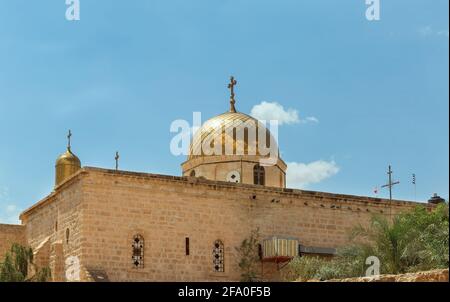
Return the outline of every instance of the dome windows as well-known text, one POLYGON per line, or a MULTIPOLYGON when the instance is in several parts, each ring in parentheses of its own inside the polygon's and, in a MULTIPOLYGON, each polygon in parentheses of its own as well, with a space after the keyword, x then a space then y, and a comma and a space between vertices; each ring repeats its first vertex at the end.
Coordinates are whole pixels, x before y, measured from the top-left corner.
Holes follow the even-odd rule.
POLYGON ((256 165, 255 165, 253 170, 254 178, 254 184, 257 185, 265 185, 265 168, 263 167, 258 164, 256 165))

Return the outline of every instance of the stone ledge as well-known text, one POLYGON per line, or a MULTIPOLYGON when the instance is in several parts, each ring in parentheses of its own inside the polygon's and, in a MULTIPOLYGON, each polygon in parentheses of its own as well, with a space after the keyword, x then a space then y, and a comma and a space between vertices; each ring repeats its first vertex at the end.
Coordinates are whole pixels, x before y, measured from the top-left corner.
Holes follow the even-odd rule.
MULTIPOLYGON (((337 279, 327 280, 323 282, 449 282, 449 269, 435 269, 437 270, 426 271, 413 273, 409 273, 396 275, 384 275, 369 277, 361 277, 341 279, 337 279)), ((319 282, 321 281, 315 280, 311 280, 307 282, 319 282)))

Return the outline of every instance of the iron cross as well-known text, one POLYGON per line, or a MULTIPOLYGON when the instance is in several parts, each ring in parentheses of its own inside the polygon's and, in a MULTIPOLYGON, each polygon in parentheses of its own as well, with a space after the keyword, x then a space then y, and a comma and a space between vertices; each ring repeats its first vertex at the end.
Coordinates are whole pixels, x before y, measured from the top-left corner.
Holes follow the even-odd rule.
POLYGON ((234 99, 235 94, 234 91, 234 87, 237 83, 237 82, 232 75, 230 79, 230 84, 228 84, 228 89, 230 89, 231 95, 231 99, 234 99))
POLYGON ((392 199, 392 187, 395 185, 400 183, 399 181, 395 181, 395 182, 392 181, 392 177, 393 171, 391 169, 391 165, 389 165, 388 172, 387 171, 388 177, 388 184, 382 186, 382 188, 388 187, 389 189, 389 197, 391 201, 392 199))
POLYGON ((67 136, 68 142, 68 148, 70 151, 71 145, 71 138, 72 134, 70 129, 67 136))
POLYGON ((232 75, 230 78, 230 82, 228 85, 228 89, 230 89, 230 112, 236 112, 235 105, 235 98, 234 100, 235 95, 234 91, 234 87, 237 83, 237 82, 232 75))
POLYGON ((116 152, 115 158, 116 170, 118 170, 118 162, 120 157, 118 152, 116 152))

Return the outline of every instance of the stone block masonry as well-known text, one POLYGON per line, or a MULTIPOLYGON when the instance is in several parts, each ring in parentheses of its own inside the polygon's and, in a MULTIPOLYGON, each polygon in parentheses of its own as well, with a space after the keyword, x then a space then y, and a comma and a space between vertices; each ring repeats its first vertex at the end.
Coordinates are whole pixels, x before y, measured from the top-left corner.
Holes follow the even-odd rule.
POLYGON ((23 245, 26 245, 25 234, 25 226, 21 225, 16 225, 0 224, 0 262, 2 262, 6 252, 10 251, 12 244, 15 243, 23 245))
POLYGON ((193 177, 177 177, 85 167, 58 187, 54 192, 21 215, 22 222, 25 226, 26 242, 35 248, 48 238, 50 247, 47 259, 41 259, 55 270, 55 280, 64 280, 64 261, 69 257, 75 257, 79 260, 81 280, 92 280, 86 272, 101 272, 102 278, 112 281, 233 281, 240 280, 239 259, 236 249, 250 234, 252 230, 259 228, 261 239, 274 236, 298 239, 301 245, 322 248, 336 248, 348 243, 347 233, 358 224, 367 224, 374 213, 390 217, 414 207, 418 203, 354 196, 214 181, 193 177), (220 239, 224 245, 224 272, 215 272, 213 262, 213 243, 220 239), (132 246, 135 235, 141 235, 144 240, 143 265, 136 269, 131 258, 137 253, 132 246), (186 238, 189 238, 189 255, 186 254, 186 238))

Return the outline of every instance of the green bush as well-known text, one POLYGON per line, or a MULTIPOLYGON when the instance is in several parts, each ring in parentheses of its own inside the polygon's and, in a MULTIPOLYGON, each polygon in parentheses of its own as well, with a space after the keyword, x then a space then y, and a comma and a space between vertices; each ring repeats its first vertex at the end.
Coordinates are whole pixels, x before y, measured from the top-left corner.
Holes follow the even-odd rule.
POLYGON ((288 264, 285 274, 286 280, 305 280, 314 279, 325 280, 339 278, 357 277, 364 276, 367 268, 366 259, 370 256, 376 256, 380 261, 380 274, 395 274, 449 267, 449 209, 448 204, 440 204, 432 212, 423 206, 419 206, 413 210, 397 216, 390 222, 383 216, 374 216, 367 227, 358 226, 350 233, 350 244, 338 250, 337 256, 331 259, 307 256, 296 258, 288 264))
POLYGON ((0 282, 21 282, 30 281, 43 282, 47 281, 50 277, 50 269, 46 267, 41 269, 36 268, 33 262, 33 253, 31 248, 27 248, 17 244, 13 244, 9 252, 6 253, 4 260, 0 264, 0 282), (29 268, 32 268, 36 271, 36 275, 29 277, 29 268))
POLYGON ((449 233, 448 204, 440 204, 432 212, 422 206, 418 206, 414 210, 396 216, 391 223, 384 217, 378 216, 374 216, 370 224, 367 228, 357 227, 353 233, 353 242, 356 242, 359 248, 365 246, 368 253, 379 258, 381 263, 381 273, 390 274, 395 274, 440 268, 445 268, 449 266, 449 233))
POLYGON ((303 280, 316 279, 319 271, 321 267, 326 265, 326 262, 318 257, 295 257, 288 265, 287 270, 284 270, 284 278, 290 281, 299 279, 303 280))
POLYGON ((246 282, 250 282, 257 281, 257 275, 259 259, 259 250, 258 246, 259 238, 259 230, 257 229, 252 231, 249 238, 243 240, 241 244, 236 250, 239 256, 239 260, 238 265, 241 270, 241 281, 246 282))

